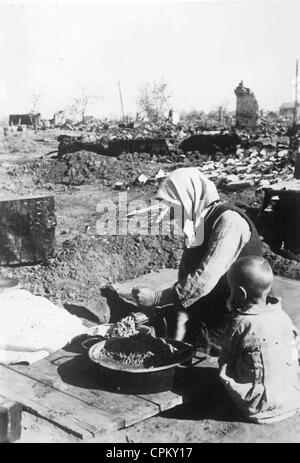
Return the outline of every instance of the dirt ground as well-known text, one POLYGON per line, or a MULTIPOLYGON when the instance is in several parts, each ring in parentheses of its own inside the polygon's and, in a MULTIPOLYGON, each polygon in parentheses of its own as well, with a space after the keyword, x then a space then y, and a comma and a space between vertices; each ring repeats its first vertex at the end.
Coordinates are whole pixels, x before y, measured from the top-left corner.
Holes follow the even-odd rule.
MULTIPOLYGON (((201 159, 176 163, 154 161, 148 157, 124 155, 117 159, 84 152, 76 153, 62 162, 52 157, 57 148, 56 131, 46 131, 45 133, 29 134, 22 140, 26 149, 22 150, 22 143, 15 146, 8 146, 0 143, 0 198, 6 198, 17 195, 50 194, 55 196, 57 224, 56 232, 57 254, 50 262, 12 268, 2 267, 1 274, 18 277, 25 288, 36 294, 42 295, 62 304, 90 308, 103 285, 134 278, 150 271, 165 268, 177 268, 180 259, 183 241, 181 237, 175 236, 162 237, 138 235, 110 236, 99 236, 95 233, 97 220, 101 218, 96 205, 106 200, 117 200, 119 193, 115 186, 116 182, 123 182, 122 190, 127 192, 129 201, 138 200, 150 201, 159 187, 159 180, 143 186, 135 181, 141 173, 152 177, 162 168, 166 173, 182 165, 201 165, 201 159)), ((214 396, 208 400, 204 398, 197 404, 179 407, 126 429, 103 437, 103 442, 285 442, 300 442, 300 418, 296 416, 282 423, 262 426, 242 423, 233 415, 232 408, 221 390, 217 390, 214 396)), ((23 430, 21 442, 56 442, 73 440, 65 432, 24 412, 23 421, 23 430)), ((265 255, 269 260, 276 274, 300 279, 300 263, 275 254, 264 244, 265 255)), ((238 204, 259 208, 260 200, 252 188, 239 193, 221 193, 221 197, 238 204)))

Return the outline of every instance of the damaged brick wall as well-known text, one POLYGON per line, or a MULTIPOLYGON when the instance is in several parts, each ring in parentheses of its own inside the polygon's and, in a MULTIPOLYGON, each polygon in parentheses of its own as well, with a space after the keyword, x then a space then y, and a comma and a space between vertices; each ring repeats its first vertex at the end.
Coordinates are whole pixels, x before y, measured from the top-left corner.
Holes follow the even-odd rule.
POLYGON ((258 115, 258 104, 254 94, 249 88, 245 88, 242 80, 235 90, 236 98, 237 96, 236 115, 236 128, 242 128, 255 129, 257 125, 258 115))

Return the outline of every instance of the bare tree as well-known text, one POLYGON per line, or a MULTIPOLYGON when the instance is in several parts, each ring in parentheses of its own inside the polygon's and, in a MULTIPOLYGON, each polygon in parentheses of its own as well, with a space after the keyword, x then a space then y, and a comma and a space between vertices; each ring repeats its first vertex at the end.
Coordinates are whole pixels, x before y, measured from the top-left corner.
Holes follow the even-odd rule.
POLYGON ((167 84, 163 79, 159 81, 149 82, 144 83, 140 88, 138 97, 137 104, 140 110, 147 116, 150 121, 155 123, 159 121, 163 116, 164 112, 168 109, 169 101, 171 96, 172 95, 168 93, 167 84))
POLYGON ((81 96, 77 98, 73 101, 73 103, 70 108, 70 112, 74 114, 79 115, 81 118, 81 123, 85 123, 86 112, 89 106, 90 106, 95 103, 96 99, 100 99, 100 95, 94 95, 86 92, 85 89, 82 89, 81 96))

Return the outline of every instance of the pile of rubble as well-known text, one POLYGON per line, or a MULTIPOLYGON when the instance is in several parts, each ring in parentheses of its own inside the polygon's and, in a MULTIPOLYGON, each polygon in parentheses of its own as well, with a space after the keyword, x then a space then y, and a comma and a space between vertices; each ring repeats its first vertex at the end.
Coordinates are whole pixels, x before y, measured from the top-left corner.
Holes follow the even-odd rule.
MULTIPOLYGON (((254 187, 260 190, 278 182, 278 178, 282 181, 288 181, 293 178, 296 153, 295 146, 291 145, 290 137, 282 136, 274 136, 272 137, 264 136, 252 138, 247 134, 239 133, 240 143, 233 148, 231 144, 229 147, 231 154, 216 150, 214 154, 202 154, 198 151, 190 151, 171 156, 160 156, 156 158, 150 157, 150 159, 168 163, 175 163, 174 168, 186 165, 196 165, 200 167, 202 172, 206 174, 210 180, 214 181, 220 190, 229 192, 241 190, 254 187)), ((145 154, 139 155, 145 160, 145 154)))
POLYGON ((146 152, 152 155, 157 154, 169 154, 169 148, 166 139, 162 138, 112 138, 108 140, 104 137, 97 137, 88 135, 75 137, 67 135, 62 135, 58 137, 59 143, 58 153, 59 157, 67 153, 72 153, 78 151, 84 150, 104 155, 116 157, 124 153, 146 152))
POLYGON ((62 184, 68 186, 75 186, 92 183, 98 181, 104 186, 120 190, 126 189, 132 186, 144 186, 146 183, 157 182, 167 174, 161 169, 159 164, 141 159, 133 155, 123 155, 118 158, 104 156, 82 150, 72 153, 64 154, 59 161, 52 160, 35 166, 39 173, 39 178, 41 182, 49 184, 62 184))
POLYGON ((173 153, 178 154, 185 153, 189 151, 201 151, 201 153, 214 153, 219 150, 233 148, 239 142, 239 138, 235 131, 226 129, 215 131, 201 130, 193 125, 174 124, 167 122, 159 125, 142 122, 132 127, 109 126, 100 128, 95 132, 84 131, 85 133, 62 135, 58 136, 59 146, 59 156, 69 152, 74 152, 82 149, 111 156, 118 156, 123 153, 139 153, 144 152, 159 156, 168 155, 173 153))
POLYGON ((86 130, 73 135, 60 135, 58 139, 60 143, 59 153, 73 152, 82 149, 87 149, 82 144, 89 144, 89 150, 103 154, 117 156, 124 152, 130 153, 139 152, 147 152, 153 155, 151 145, 156 141, 162 144, 154 149, 154 153, 159 155, 180 151, 185 153, 198 151, 202 154, 213 154, 220 152, 227 154, 234 152, 235 147, 240 144, 247 149, 254 145, 271 149, 276 148, 279 143, 289 147, 292 138, 288 133, 287 127, 277 122, 263 122, 255 132, 249 132, 245 130, 237 130, 233 127, 224 127, 217 130, 206 130, 194 124, 174 124, 167 122, 160 124, 155 124, 140 122, 129 126, 124 124, 106 125, 99 126, 99 130, 92 132, 86 130), (148 150, 146 142, 150 143, 148 150), (121 146, 116 149, 118 142, 121 146))
POLYGON ((288 148, 270 150, 263 148, 258 150, 257 147, 246 149, 240 147, 237 148, 235 157, 224 158, 218 161, 209 161, 202 164, 201 170, 213 181, 218 185, 218 188, 227 191, 236 191, 251 187, 256 187, 260 189, 266 188, 278 181, 278 177, 285 181, 293 178, 294 165, 294 159, 288 148))
MULTIPOLYGON (((295 161, 295 157, 299 144, 299 139, 281 134, 285 131, 279 125, 271 134, 269 126, 258 134, 251 134, 245 131, 236 132, 227 130, 211 132, 205 132, 182 139, 187 133, 182 129, 175 133, 172 125, 160 128, 160 136, 164 131, 170 138, 149 138, 141 138, 141 135, 150 134, 145 130, 124 129, 98 136, 86 134, 78 137, 63 135, 59 137, 59 150, 57 167, 53 170, 63 170, 62 175, 55 174, 56 179, 60 179, 58 183, 73 184, 80 184, 92 178, 107 180, 108 170, 113 169, 112 179, 105 183, 112 186, 119 182, 126 186, 142 175, 138 184, 144 184, 150 178, 158 174, 159 168, 152 168, 154 164, 171 164, 169 169, 176 168, 180 165, 197 165, 221 190, 230 192, 254 187, 262 189, 280 180, 285 181, 292 179, 295 161), (118 174, 120 166, 123 173, 118 174)), ((164 172, 159 174, 162 179, 164 172)))

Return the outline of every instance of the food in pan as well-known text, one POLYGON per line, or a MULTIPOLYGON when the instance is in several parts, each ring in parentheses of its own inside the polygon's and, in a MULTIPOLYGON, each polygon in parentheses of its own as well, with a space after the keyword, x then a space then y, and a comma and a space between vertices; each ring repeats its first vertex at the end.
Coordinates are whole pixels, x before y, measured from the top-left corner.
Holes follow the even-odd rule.
POLYGON ((128 337, 136 335, 138 332, 136 328, 136 323, 134 317, 130 315, 124 318, 123 318, 112 326, 109 329, 106 334, 107 339, 108 338, 128 338, 128 337))
POLYGON ((118 339, 107 341, 104 347, 100 346, 95 348, 93 355, 94 360, 105 360, 119 363, 138 368, 146 368, 163 366, 172 362, 172 358, 178 349, 161 338, 155 338, 150 335, 144 334, 137 334, 137 335, 127 338, 118 339))

